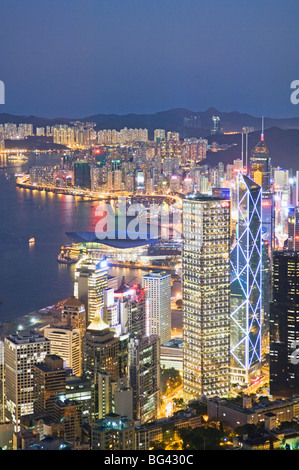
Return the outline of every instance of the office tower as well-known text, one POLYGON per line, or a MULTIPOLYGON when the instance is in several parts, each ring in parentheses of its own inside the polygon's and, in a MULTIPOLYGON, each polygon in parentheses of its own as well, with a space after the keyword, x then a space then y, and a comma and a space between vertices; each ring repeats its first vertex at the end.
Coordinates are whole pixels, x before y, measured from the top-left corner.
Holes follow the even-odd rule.
POLYGON ((263 192, 271 192, 271 171, 272 173, 271 164, 271 159, 269 155, 269 151, 267 146, 264 140, 264 136, 262 132, 261 139, 251 151, 250 164, 250 171, 251 177, 256 183, 262 187, 263 192))
POLYGON ((130 385, 133 390, 133 410, 134 420, 140 421, 142 424, 158 419, 160 408, 160 341, 157 335, 146 336, 146 337, 140 335, 130 339, 129 348, 129 371, 130 385))
POLYGON ((71 369, 74 375, 78 376, 82 376, 82 335, 81 330, 68 325, 62 326, 50 326, 43 327, 43 334, 50 342, 50 350, 52 355, 60 356, 65 361, 65 367, 71 369))
POLYGON ((91 420, 96 420, 99 416, 99 373, 108 373, 112 380, 117 380, 119 377, 120 340, 99 315, 87 328, 83 341, 83 354, 84 374, 91 382, 91 420))
POLYGON ((5 421, 5 371, 4 350, 4 343, 1 339, 0 344, 0 423, 4 423, 5 421))
POLYGON ((5 338, 5 348, 4 352, 5 358, 5 380, 6 402, 6 418, 14 423, 16 430, 18 430, 21 416, 32 413, 33 411, 33 366, 44 361, 46 355, 50 354, 50 340, 32 330, 26 330, 22 331, 17 331, 16 333, 5 338))
POLYGON ((63 427, 62 436, 63 440, 72 443, 76 440, 80 440, 82 436, 82 409, 83 405, 73 400, 61 400, 57 399, 54 405, 54 419, 63 427))
POLYGON ((204 395, 208 397, 226 395, 230 389, 230 262, 229 258, 230 250, 230 200, 210 196, 194 195, 185 198, 183 202, 183 249, 182 253, 183 299, 183 383, 186 400, 197 399, 204 395))
POLYGON ((212 118, 212 122, 211 135, 213 135, 217 134, 221 132, 220 121, 220 117, 216 116, 213 116, 212 118))
POLYGON ((68 325, 80 330, 83 338, 86 328, 86 314, 84 304, 80 300, 73 296, 64 301, 61 316, 61 325, 68 325))
POLYGON ((288 230, 287 249, 290 251, 299 251, 299 207, 289 207, 288 216, 288 230))
POLYGON ((125 416, 128 418, 133 420, 133 389, 128 384, 127 376, 122 378, 118 379, 116 387, 114 391, 114 412, 121 416, 125 416))
POLYGON ((146 289, 147 292, 146 297, 146 336, 156 335, 160 337, 161 344, 171 339, 171 275, 164 272, 151 272, 143 276, 142 281, 142 287, 146 289))
POLYGON ((113 413, 109 413, 106 418, 93 423, 91 427, 91 450, 113 451, 118 450, 135 450, 135 433, 134 422, 127 418, 113 413))
POLYGON ((131 287, 125 283, 124 278, 120 286, 114 293, 115 300, 118 310, 119 320, 121 324, 121 330, 122 334, 128 334, 132 337, 142 334, 145 335, 146 331, 146 300, 147 290, 139 285, 135 285, 131 287))
POLYGON ((59 394, 65 394, 66 390, 66 371, 63 367, 63 359, 56 355, 47 355, 43 363, 33 365, 33 378, 34 384, 33 388, 34 404, 34 412, 40 412, 47 411, 52 417, 54 410, 54 404, 59 394))
POLYGON ((270 312, 270 394, 276 397, 289 397, 299 393, 299 368, 297 356, 295 352, 299 344, 299 256, 298 252, 290 252, 276 252, 273 256, 273 295, 270 312))
POLYGON ((119 321, 118 307, 114 299, 114 289, 112 288, 110 289, 105 289, 103 294, 104 298, 104 304, 102 310, 102 317, 105 323, 119 335, 121 334, 121 325, 119 321))
POLYGON ((235 233, 235 239, 231 254, 231 343, 232 365, 232 382, 248 384, 259 366, 261 361, 262 309, 262 193, 261 187, 245 175, 240 172, 238 176, 238 214, 235 233))
POLYGON ((76 161, 78 162, 74 162, 74 186, 78 187, 82 189, 91 189, 91 175, 90 164, 86 162, 82 161, 76 161))
POLYGON ((112 376, 108 373, 103 371, 97 373, 97 384, 98 410, 97 419, 104 419, 106 415, 113 411, 113 403, 114 389, 116 388, 117 382, 110 377, 112 376))
POLYGON ((107 271, 107 264, 106 260, 96 261, 87 256, 81 259, 76 265, 75 271, 74 296, 79 299, 84 304, 87 315, 87 323, 91 322, 96 316, 103 306, 103 296, 104 290, 108 288, 107 271))

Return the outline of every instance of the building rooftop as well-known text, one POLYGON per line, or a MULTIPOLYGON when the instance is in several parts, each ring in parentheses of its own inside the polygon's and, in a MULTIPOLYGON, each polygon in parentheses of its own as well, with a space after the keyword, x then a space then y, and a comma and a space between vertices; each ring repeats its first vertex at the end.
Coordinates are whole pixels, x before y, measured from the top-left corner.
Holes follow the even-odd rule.
POLYGON ((21 330, 23 331, 18 331, 14 334, 8 336, 7 339, 12 342, 16 344, 23 344, 39 342, 49 342, 49 340, 42 335, 33 330, 21 330))
POLYGON ((191 193, 186 195, 184 200, 193 200, 202 202, 217 201, 223 201, 223 197, 219 197, 214 195, 209 195, 198 193, 191 193))
POLYGON ((82 302, 74 296, 73 296, 69 298, 65 301, 64 301, 63 305, 66 306, 64 305, 75 307, 80 307, 82 304, 82 302))

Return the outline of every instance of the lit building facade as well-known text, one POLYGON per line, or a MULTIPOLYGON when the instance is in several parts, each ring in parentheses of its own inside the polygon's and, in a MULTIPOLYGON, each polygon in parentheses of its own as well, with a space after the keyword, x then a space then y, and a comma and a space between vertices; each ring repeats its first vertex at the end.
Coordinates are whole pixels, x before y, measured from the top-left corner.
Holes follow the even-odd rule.
POLYGON ((103 298, 104 290, 108 288, 108 283, 107 264, 106 260, 96 261, 87 256, 82 258, 76 265, 75 273, 74 292, 74 296, 79 299, 85 306, 87 314, 87 323, 90 323, 96 317, 97 313, 103 306, 104 299, 103 298))
POLYGON ((183 200, 183 248, 182 259, 183 281, 183 385, 186 400, 197 399, 204 395, 208 397, 226 395, 230 389, 230 262, 229 258, 230 248, 230 200, 217 197, 197 195, 193 194, 183 200))
POLYGON ((232 383, 248 383, 251 375, 255 372, 261 361, 262 310, 262 218, 261 214, 262 208, 262 187, 240 172, 238 179, 238 220, 236 225, 235 242, 231 252, 231 343, 232 365, 232 383))
POLYGON ((288 251, 286 252, 275 252, 273 258, 273 298, 271 303, 270 316, 270 392, 272 396, 287 398, 299 393, 299 371, 298 356, 295 352, 299 342, 299 252, 288 251))
POLYGON ((80 329, 68 325, 54 326, 45 326, 43 330, 44 335, 50 342, 50 350, 52 355, 60 356, 65 361, 65 367, 72 369, 73 374, 77 376, 82 376, 82 334, 80 329))
POLYGON ((146 336, 157 335, 160 337, 161 344, 171 339, 171 275, 167 274, 164 272, 152 272, 142 277, 142 287, 147 290, 146 297, 146 336))
POLYGON ((6 402, 6 418, 15 424, 15 430, 19 430, 20 420, 21 416, 34 412, 33 403, 33 366, 44 361, 46 355, 50 354, 50 342, 48 339, 34 331, 28 330, 18 331, 16 333, 5 338, 5 348, 4 352, 5 358, 5 380, 6 402))
POLYGON ((133 412, 134 420, 140 421, 141 424, 152 421, 154 421, 158 418, 160 409, 160 341, 158 335, 152 335, 148 337, 140 335, 130 339, 129 348, 129 371, 130 385, 133 391, 133 412))

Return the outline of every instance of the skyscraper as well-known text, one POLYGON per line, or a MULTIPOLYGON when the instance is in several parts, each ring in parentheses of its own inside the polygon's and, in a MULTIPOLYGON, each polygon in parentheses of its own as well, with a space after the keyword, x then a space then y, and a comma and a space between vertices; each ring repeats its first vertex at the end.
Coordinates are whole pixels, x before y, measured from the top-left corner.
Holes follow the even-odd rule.
POLYGON ((148 274, 143 276, 142 281, 142 286, 147 290, 146 299, 146 336, 154 335, 158 335, 162 344, 171 339, 171 276, 164 272, 151 272, 148 274))
POLYGON ((271 160, 268 148, 264 140, 264 136, 262 132, 261 139, 252 150, 250 159, 251 175, 252 179, 258 184, 262 187, 263 192, 269 192, 271 188, 271 160))
POLYGON ((49 325, 43 328, 43 334, 50 342, 50 348, 51 354, 60 356, 64 361, 66 367, 72 369, 73 374, 77 376, 82 376, 82 333, 80 329, 69 325, 53 326, 49 325))
POLYGON ((107 264, 106 260, 96 261, 87 256, 81 259, 76 265, 75 273, 74 292, 74 296, 80 300, 85 305, 85 309, 87 313, 87 323, 92 322, 98 312, 103 306, 103 299, 104 291, 108 286, 107 264))
POLYGON ((221 132, 220 121, 220 117, 216 116, 213 116, 212 118, 212 122, 211 135, 213 135, 217 134, 221 132))
POLYGON ((222 396, 226 395, 230 389, 230 262, 229 258, 230 248, 230 200, 217 197, 197 195, 193 194, 183 200, 183 249, 182 258, 183 280, 183 383, 186 400, 197 399, 204 394, 208 397, 217 395, 222 396))
POLYGON ((109 374, 111 380, 117 380, 120 376, 120 364, 119 366, 121 347, 120 340, 99 315, 87 328, 83 343, 83 352, 84 374, 91 382, 91 420, 97 420, 102 412, 102 408, 101 401, 99 397, 103 384, 103 378, 100 374, 109 374))
POLYGON ((5 338, 5 365, 6 363, 5 376, 6 406, 6 415, 7 419, 13 422, 17 431, 19 428, 20 420, 21 416, 32 413, 33 411, 33 366, 44 361, 46 355, 50 354, 50 341, 43 336, 34 331, 28 330, 18 331, 16 333, 5 338))
POLYGON ((76 161, 78 162, 74 162, 74 186, 84 189, 91 189, 91 171, 89 163, 82 161, 76 161))
POLYGON ((141 424, 155 420, 158 418, 160 407, 160 341, 158 335, 153 335, 146 337, 141 335, 130 339, 129 348, 129 369, 130 385, 133 390, 133 413, 134 419, 141 422, 141 424))
POLYGON ((291 251, 299 251, 299 207, 297 207, 291 206, 293 207, 289 207, 288 220, 288 230, 287 249, 291 251))
POLYGON ((78 299, 74 297, 70 297, 63 303, 63 307, 61 315, 61 323, 64 325, 68 325, 72 326, 77 329, 80 329, 83 338, 84 333, 86 329, 86 314, 84 304, 78 299))
POLYGON ((273 258, 273 298, 271 303, 270 316, 270 391, 271 395, 285 398, 299 393, 299 366, 296 353, 294 358, 292 356, 299 344, 299 256, 298 252, 287 251, 289 252, 275 252, 273 258))
POLYGON ((262 191, 261 187, 241 172, 238 175, 238 215, 235 234, 235 241, 231 253, 231 343, 232 365, 232 383, 248 383, 252 374, 260 364, 261 358, 262 299, 262 221, 261 217, 262 205, 262 191))
POLYGON ((34 412, 38 412, 47 411, 53 418, 54 404, 59 394, 65 394, 66 390, 66 371, 63 367, 63 359, 55 355, 46 355, 44 363, 35 364, 33 368, 34 388, 34 412))
POLYGON ((114 293, 115 301, 118 308, 119 320, 121 324, 121 330, 123 334, 128 334, 132 337, 142 334, 145 335, 146 331, 146 298, 147 290, 138 285, 131 287, 123 280, 120 286, 114 293))

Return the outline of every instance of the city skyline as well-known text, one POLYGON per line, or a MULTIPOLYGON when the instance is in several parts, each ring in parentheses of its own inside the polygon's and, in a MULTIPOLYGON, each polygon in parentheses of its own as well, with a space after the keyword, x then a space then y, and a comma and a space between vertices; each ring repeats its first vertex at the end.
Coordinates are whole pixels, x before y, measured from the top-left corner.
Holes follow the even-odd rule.
POLYGON ((213 0, 150 0, 53 0, 49 2, 12 0, 1 3, 0 137, 0 450, 98 450, 100 459, 107 463, 195 464, 197 450, 299 450, 299 114, 299 76, 294 51, 299 40, 299 0, 213 0), (113 451, 138 451, 140 457, 118 457, 113 451))

